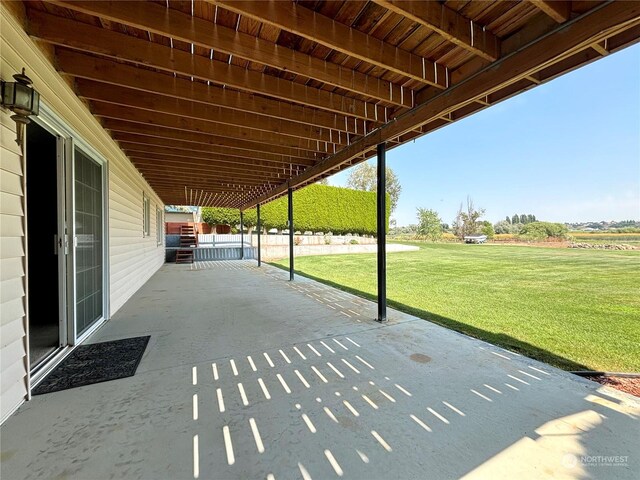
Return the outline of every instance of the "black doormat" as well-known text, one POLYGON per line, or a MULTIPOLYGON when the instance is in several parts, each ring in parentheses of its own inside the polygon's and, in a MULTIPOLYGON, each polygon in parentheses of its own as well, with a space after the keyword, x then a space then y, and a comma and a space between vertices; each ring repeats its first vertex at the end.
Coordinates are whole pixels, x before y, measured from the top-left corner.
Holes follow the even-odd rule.
POLYGON ((149 340, 150 336, 142 336, 119 340, 79 346, 59 365, 32 391, 33 395, 44 394, 117 379, 133 376, 136 371, 149 340))

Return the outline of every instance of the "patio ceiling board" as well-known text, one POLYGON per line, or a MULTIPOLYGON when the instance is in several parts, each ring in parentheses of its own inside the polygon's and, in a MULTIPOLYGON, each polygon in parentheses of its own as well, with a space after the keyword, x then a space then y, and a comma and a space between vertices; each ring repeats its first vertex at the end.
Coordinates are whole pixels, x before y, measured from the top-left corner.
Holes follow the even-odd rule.
MULTIPOLYGON (((217 193, 228 188, 229 195, 217 195, 217 203, 246 207, 283 194, 289 186, 299 188, 375 155, 375 142, 386 141, 391 149, 638 40, 640 32, 634 23, 601 35, 598 24, 587 22, 592 13, 606 23, 596 11, 602 2, 570 2, 565 21, 547 10, 559 7, 544 1, 490 1, 400 2, 396 0, 242 2, 234 0, 111 2, 52 0, 26 2, 27 32, 45 45, 78 94, 130 156, 139 154, 184 168, 185 177, 175 177, 171 171, 146 173, 152 187, 156 188, 166 203, 181 203, 189 180, 201 177, 197 188, 217 193), (562 46, 576 29, 561 30, 564 21, 572 23, 583 13, 593 42, 539 61, 532 66, 522 54, 518 61, 527 65, 524 75, 518 62, 511 61, 512 73, 504 78, 493 75, 504 70, 502 60, 526 45, 551 33, 562 46), (262 183, 229 187, 242 174, 262 183), (456 86, 462 82, 473 84, 473 95, 462 95, 456 86), (289 173, 273 181, 274 170, 290 164, 289 173), (207 166, 218 168, 214 176, 205 176, 207 166)), ((636 5, 632 2, 603 8, 638 16, 636 5)))

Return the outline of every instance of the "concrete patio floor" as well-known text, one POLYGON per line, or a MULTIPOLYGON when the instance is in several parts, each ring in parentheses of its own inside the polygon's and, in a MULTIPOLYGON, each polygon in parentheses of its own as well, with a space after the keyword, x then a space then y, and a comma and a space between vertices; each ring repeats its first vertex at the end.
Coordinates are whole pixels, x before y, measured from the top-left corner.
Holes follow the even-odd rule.
POLYGON ((1 429, 3 479, 42 478, 96 479, 119 478, 177 479, 200 478, 229 479, 328 479, 340 477, 356 479, 543 478, 597 478, 636 479, 640 474, 640 410, 637 399, 405 314, 391 311, 389 324, 374 323, 375 304, 299 276, 290 284, 286 272, 267 266, 258 269, 254 261, 233 261, 164 266, 90 341, 97 342, 147 334, 152 337, 137 372, 133 377, 35 397, 10 418, 1 429))

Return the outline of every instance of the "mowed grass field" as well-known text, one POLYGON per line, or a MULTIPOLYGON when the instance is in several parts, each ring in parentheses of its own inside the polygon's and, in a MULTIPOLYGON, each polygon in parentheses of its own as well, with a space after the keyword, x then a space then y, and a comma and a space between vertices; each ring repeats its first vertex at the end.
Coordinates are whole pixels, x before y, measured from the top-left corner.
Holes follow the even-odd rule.
MULTIPOLYGON (((417 244, 419 251, 388 254, 388 301, 392 307, 568 370, 640 371, 640 251, 610 251, 531 247, 508 245, 417 244)), ((376 293, 376 256, 371 254, 296 257, 296 271, 339 288, 373 299, 376 293)), ((285 259, 275 263, 287 269, 289 260, 285 259)))

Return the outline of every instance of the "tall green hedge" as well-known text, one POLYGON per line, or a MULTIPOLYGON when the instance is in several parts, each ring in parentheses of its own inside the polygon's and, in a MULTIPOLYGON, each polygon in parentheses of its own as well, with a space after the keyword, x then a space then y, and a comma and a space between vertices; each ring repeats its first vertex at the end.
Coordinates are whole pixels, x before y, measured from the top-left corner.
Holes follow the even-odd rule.
MULTIPOLYGON (((376 193, 315 184, 293 192, 294 212, 294 227, 296 231, 332 232, 336 234, 348 233, 369 234, 376 234, 376 193)), ((287 200, 286 195, 261 206, 261 219, 265 228, 287 229, 287 200)), ((202 211, 202 220, 210 225, 222 224, 237 225, 240 221, 240 210, 214 207, 205 207, 202 211)), ((256 209, 252 209, 244 211, 244 224, 248 227, 255 227, 257 222, 256 209)), ((390 203, 388 193, 386 219, 387 231, 390 211, 390 203)))

